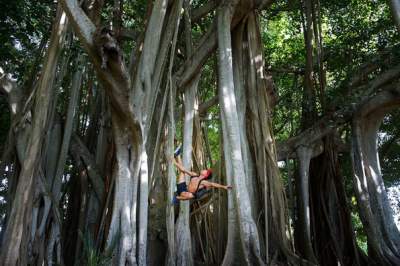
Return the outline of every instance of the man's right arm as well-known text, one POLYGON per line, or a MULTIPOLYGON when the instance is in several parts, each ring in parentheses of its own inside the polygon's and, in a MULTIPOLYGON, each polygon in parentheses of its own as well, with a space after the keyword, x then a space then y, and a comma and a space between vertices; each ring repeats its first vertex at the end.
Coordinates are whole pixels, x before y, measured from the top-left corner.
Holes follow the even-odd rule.
POLYGON ((184 168, 183 165, 178 162, 176 162, 178 161, 174 159, 173 161, 174 163, 180 171, 185 173, 189 175, 190 176, 198 176, 198 174, 194 172, 189 171, 184 168))

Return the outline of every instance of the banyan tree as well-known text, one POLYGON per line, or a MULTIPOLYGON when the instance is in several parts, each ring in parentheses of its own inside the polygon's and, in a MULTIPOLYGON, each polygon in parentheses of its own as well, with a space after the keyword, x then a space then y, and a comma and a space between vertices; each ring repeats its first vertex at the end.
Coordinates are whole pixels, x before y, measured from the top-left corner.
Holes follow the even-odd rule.
POLYGON ((368 265, 400 265, 400 234, 386 189, 398 180, 400 168, 400 59, 399 55, 400 5, 398 1, 246 0, 163 0, 145 1, 69 0, 47 1, 2 1, 0 15, 0 153, 0 265, 368 265), (207 193, 199 198, 174 202, 178 172, 173 163, 174 153, 180 143, 183 166, 196 172, 208 168, 213 168, 213 182, 232 185, 231 191, 208 189, 207 193))

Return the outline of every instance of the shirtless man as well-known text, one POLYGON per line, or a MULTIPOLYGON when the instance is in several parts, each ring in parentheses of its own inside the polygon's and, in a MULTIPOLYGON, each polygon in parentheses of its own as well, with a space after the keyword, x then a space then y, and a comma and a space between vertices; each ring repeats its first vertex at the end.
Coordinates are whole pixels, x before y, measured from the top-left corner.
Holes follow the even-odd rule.
MULTIPOLYGON (((212 170, 210 169, 203 170, 198 174, 194 172, 186 170, 183 166, 179 156, 174 159, 174 163, 180 171, 177 186, 177 194, 176 199, 179 200, 187 200, 199 198, 200 192, 205 189, 210 188, 218 188, 227 190, 233 188, 229 185, 223 185, 212 182, 206 180, 212 177, 212 170), (185 177, 185 173, 191 177, 188 185, 186 184, 185 177)), ((174 198, 174 203, 177 202, 174 198)))

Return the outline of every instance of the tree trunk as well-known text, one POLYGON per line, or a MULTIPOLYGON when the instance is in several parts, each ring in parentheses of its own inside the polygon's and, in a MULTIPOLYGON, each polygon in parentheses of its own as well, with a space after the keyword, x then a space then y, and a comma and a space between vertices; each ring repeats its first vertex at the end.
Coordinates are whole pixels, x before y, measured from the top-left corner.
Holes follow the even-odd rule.
POLYGON ((234 8, 238 1, 230 3, 223 3, 217 12, 218 30, 218 45, 219 51, 218 55, 219 83, 219 100, 221 111, 221 117, 226 124, 227 138, 224 142, 224 148, 228 149, 230 154, 225 157, 226 164, 232 162, 233 186, 233 192, 235 195, 235 202, 238 214, 240 238, 245 261, 247 265, 257 265, 262 264, 258 231, 251 212, 250 198, 246 183, 246 176, 241 149, 240 142, 239 118, 238 117, 235 97, 232 60, 232 52, 230 28, 232 16, 234 8))
MULTIPOLYGON (((180 211, 176 227, 176 233, 175 237, 176 241, 176 247, 179 252, 177 252, 176 263, 178 265, 193 265, 193 259, 191 241, 191 237, 189 225, 189 219, 190 201, 180 201, 180 211)), ((183 143, 183 166, 187 169, 191 169, 192 165, 191 163, 192 153, 193 126, 194 112, 194 103, 200 76, 200 74, 191 85, 185 94, 185 100, 184 105, 185 109, 184 124, 183 134, 184 138, 183 143)), ((189 183, 189 177, 185 176, 186 183, 189 183)))
POLYGON ((387 112, 400 105, 400 90, 397 84, 395 89, 383 91, 372 100, 360 108, 353 119, 352 128, 352 158, 354 177, 355 190, 361 219, 368 238, 368 247, 370 258, 374 263, 385 265, 396 265, 400 264, 400 234, 394 222, 393 215, 391 211, 382 177, 377 148, 377 134, 382 120, 387 112))
POLYGON ((306 56, 304 80, 303 96, 302 103, 302 120, 301 122, 303 129, 310 127, 313 123, 316 117, 316 112, 315 91, 313 83, 313 63, 313 26, 315 27, 317 25, 312 25, 312 0, 304 0, 304 6, 305 21, 303 21, 304 38, 306 51, 306 56))
MULTIPOLYGON (((242 265, 246 262, 244 256, 241 244, 239 230, 239 223, 237 213, 237 204, 236 206, 233 193, 228 193, 227 202, 228 211, 227 224, 228 224, 227 233, 228 233, 226 247, 224 257, 221 265, 225 266, 236 265, 242 265)), ((229 150, 229 146, 224 144, 225 141, 227 141, 227 131, 225 123, 226 119, 224 117, 223 110, 221 110, 221 117, 223 140, 223 158, 227 158, 231 154, 229 150)), ((229 160, 225 160, 226 178, 227 184, 234 184, 233 167, 229 160)))
POLYGON ((310 210, 309 177, 309 167, 312 154, 312 149, 304 146, 300 146, 296 151, 297 155, 299 159, 299 173, 296 177, 297 203, 296 235, 298 239, 297 242, 297 248, 305 258, 316 264, 317 262, 316 257, 315 257, 311 240, 311 223, 310 210))
POLYGON ((337 148, 334 141, 335 135, 331 134, 324 138, 324 150, 322 154, 311 160, 310 169, 310 190, 311 206, 310 211, 312 223, 312 232, 316 254, 320 263, 326 265, 365 265, 367 262, 361 254, 356 242, 354 231, 351 221, 351 217, 343 183, 344 181, 340 173, 337 148))
POLYGON ((36 95, 36 103, 34 109, 34 115, 32 123, 32 131, 30 136, 26 153, 26 159, 20 174, 16 192, 7 226, 7 230, 4 236, 0 260, 2 265, 15 265, 26 262, 27 251, 22 248, 27 239, 29 232, 28 224, 31 220, 33 188, 34 184, 34 177, 37 172, 43 138, 47 123, 52 91, 56 67, 58 61, 60 52, 62 48, 66 31, 68 25, 65 13, 63 13, 59 7, 57 14, 56 21, 53 28, 49 46, 36 95))
POLYGON ((254 192, 260 197, 259 204, 264 208, 264 226, 261 230, 265 236, 265 254, 267 263, 273 263, 278 255, 282 261, 295 264, 299 264, 299 259, 292 250, 286 232, 289 230, 287 222, 286 201, 282 181, 280 176, 276 158, 276 150, 274 138, 272 131, 272 124, 270 112, 272 111, 271 102, 271 95, 267 92, 272 90, 274 85, 272 81, 272 77, 267 76, 264 70, 265 67, 264 62, 260 27, 258 23, 256 13, 253 12, 249 14, 245 23, 243 43, 243 58, 242 65, 244 81, 244 89, 246 92, 247 103, 246 114, 246 132, 249 142, 251 156, 249 159, 254 161, 255 172, 257 187, 254 192))
MULTIPOLYGON (((176 259, 176 255, 175 228, 175 213, 174 206, 171 202, 173 198, 176 185, 176 178, 173 164, 170 162, 167 169, 168 185, 166 213, 167 220, 166 224, 168 247, 168 251, 166 265, 171 266, 175 265, 176 259)), ((174 153, 175 124, 174 113, 174 107, 175 91, 173 87, 170 87, 169 95, 168 108, 168 136, 166 152, 166 157, 168 161, 170 155, 174 153)))

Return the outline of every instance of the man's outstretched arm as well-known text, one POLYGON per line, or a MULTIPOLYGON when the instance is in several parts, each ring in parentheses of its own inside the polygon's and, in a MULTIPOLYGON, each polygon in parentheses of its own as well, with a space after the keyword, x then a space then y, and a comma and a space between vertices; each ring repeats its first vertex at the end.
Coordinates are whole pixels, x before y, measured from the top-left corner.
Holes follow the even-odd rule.
POLYGON ((228 190, 233 188, 232 187, 231 185, 222 185, 217 183, 206 181, 202 181, 202 184, 208 187, 222 189, 228 190))
POLYGON ((173 161, 176 166, 180 171, 185 173, 190 176, 198 176, 198 174, 194 172, 188 170, 183 167, 183 165, 179 162, 179 158, 177 161, 174 157, 173 161))

